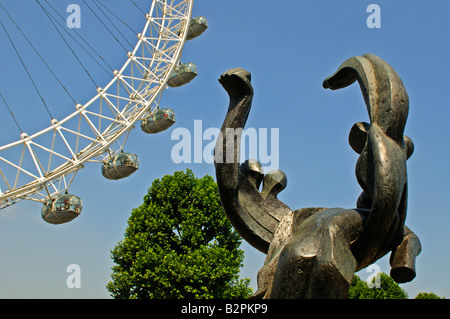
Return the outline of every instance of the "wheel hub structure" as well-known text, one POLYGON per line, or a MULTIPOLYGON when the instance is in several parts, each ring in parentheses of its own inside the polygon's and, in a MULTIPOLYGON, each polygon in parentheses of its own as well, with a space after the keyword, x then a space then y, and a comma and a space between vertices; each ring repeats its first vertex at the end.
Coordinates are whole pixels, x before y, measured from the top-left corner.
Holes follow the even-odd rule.
POLYGON ((45 203, 64 193, 73 181, 77 172, 88 162, 103 163, 122 150, 128 136, 135 123, 143 118, 158 107, 158 102, 172 73, 176 70, 189 29, 190 25, 193 0, 151 0, 151 6, 144 29, 138 36, 138 41, 133 51, 128 52, 126 61, 121 69, 114 71, 112 80, 103 88, 98 88, 93 98, 83 105, 77 104, 70 115, 62 119, 53 119, 47 128, 34 134, 22 133, 17 141, 0 147, 0 209, 4 208, 24 199, 45 203))

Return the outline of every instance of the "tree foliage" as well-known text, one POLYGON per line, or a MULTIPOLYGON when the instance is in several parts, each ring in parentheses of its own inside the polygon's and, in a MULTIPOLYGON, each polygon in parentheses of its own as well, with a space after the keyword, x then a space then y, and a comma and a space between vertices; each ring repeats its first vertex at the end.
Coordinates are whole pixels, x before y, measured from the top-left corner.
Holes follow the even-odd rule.
POLYGON ((243 261, 243 251, 239 249, 241 238, 233 229, 221 206, 217 186, 212 177, 208 176, 199 179, 188 169, 186 173, 181 171, 155 180, 144 198, 144 203, 132 211, 124 237, 111 252, 114 263, 112 279, 106 287, 114 298, 232 298, 247 298, 251 293, 249 279, 241 280, 238 275, 243 261))
POLYGON ((436 293, 431 292, 429 293, 425 292, 421 292, 417 294, 417 296, 413 299, 445 299, 444 297, 440 297, 435 294, 436 293))
MULTIPOLYGON (((359 276, 354 275, 351 286, 350 286, 348 298, 351 299, 407 299, 408 295, 406 291, 399 286, 390 276, 384 273, 380 273, 380 288, 370 288, 366 281, 361 280, 359 276)), ((413 299, 445 299, 444 297, 440 297, 433 293, 421 292, 413 299)), ((372 283, 375 283, 375 278, 373 278, 372 283)))
MULTIPOLYGON (((408 297, 407 292, 402 288, 388 275, 384 273, 380 273, 380 287, 369 288, 369 286, 366 281, 361 280, 359 276, 354 275, 351 286, 350 286, 348 298, 351 299, 407 299, 408 297)), ((372 282, 375 283, 376 278, 373 278, 372 282)))

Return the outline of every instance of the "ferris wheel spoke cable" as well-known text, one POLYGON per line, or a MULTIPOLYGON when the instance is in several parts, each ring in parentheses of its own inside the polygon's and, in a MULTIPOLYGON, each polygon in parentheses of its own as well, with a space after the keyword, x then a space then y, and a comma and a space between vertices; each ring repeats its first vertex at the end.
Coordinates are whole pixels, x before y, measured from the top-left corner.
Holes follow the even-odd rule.
MULTIPOLYGON (((0 7, 6 14, 30 46, 34 51, 41 61, 46 67, 64 90, 66 93, 75 104, 77 104, 76 100, 70 93, 67 88, 62 82, 49 65, 38 51, 29 38, 20 27, 2 4, 0 2, 0 7)), ((109 75, 111 74, 79 43, 76 39, 72 37, 72 38, 96 63, 109 75)), ((14 48, 22 63, 25 64, 11 38, 8 33, 3 23, 2 24, 3 28, 7 34, 10 41, 14 48)), ((61 28, 65 30, 47 10, 43 11, 49 14, 46 15, 50 22, 52 17, 58 24, 61 28)), ((29 75, 30 78, 31 74, 28 72, 28 68, 24 65, 25 69, 29 75)), ((31 79, 37 90, 38 91, 35 81, 31 78, 31 79)), ((96 51, 85 41, 90 48, 96 53, 96 51)), ((52 113, 48 110, 49 115, 53 119, 52 113)), ((97 53, 98 56, 107 64, 101 56, 97 53)), ((54 9, 46 0, 43 0, 49 5, 54 9)), ((42 95, 40 94, 41 99, 43 99, 42 95)), ((10 111, 9 106, 5 103, 10 111)), ((108 65, 112 71, 114 70, 108 65)), ((60 36, 64 39, 61 33, 60 36)), ((45 106, 47 106, 45 102, 44 99, 45 106)), ((14 119, 16 121, 15 116, 14 119)))
MULTIPOLYGON (((88 5, 85 0, 82 0, 84 4, 85 4, 98 20, 105 28, 116 41, 125 51, 127 54, 129 50, 126 48, 114 34, 107 26, 103 21, 91 7, 91 6, 88 5)), ((128 42, 130 45, 132 47, 131 43, 128 42)))
POLYGON ((51 118, 53 119, 53 117, 44 99, 28 69, 14 42, 11 37, 1 19, 0 18, 0 23, 10 42, 16 54, 19 59, 29 78, 32 83, 33 86, 40 98, 46 110, 51 118))
MULTIPOLYGON (((67 28, 62 25, 61 24, 61 23, 57 21, 53 15, 48 11, 49 14, 60 27, 61 29, 65 30, 67 34, 71 37, 74 42, 78 44, 78 46, 84 50, 102 69, 110 75, 108 71, 101 65, 97 59, 93 57, 90 53, 71 33, 66 30, 67 28)), ((109 64, 87 40, 77 32, 76 28, 74 28, 70 29, 81 39, 89 49, 112 71, 114 71, 113 67, 109 64)), ((64 23, 66 22, 65 18, 46 0, 44 0, 49 7, 56 13, 63 22, 64 23)))
POLYGON ((119 29, 116 25, 109 17, 105 12, 100 6, 101 5, 105 10, 109 12, 112 16, 123 24, 136 35, 138 34, 113 12, 110 10, 97 0, 92 1, 100 11, 110 23, 113 27, 128 44, 132 50, 133 46, 119 29))
POLYGON ((0 3, 0 6, 19 31, 24 38, 40 59, 42 62, 50 72, 67 94, 75 104, 77 103, 66 87, 55 73, 50 67, 48 64, 29 39, 23 31, 9 13, 4 6, 0 3))
MULTIPOLYGON (((55 18, 48 10, 44 8, 38 0, 37 1, 38 3, 48 19, 52 24, 55 29, 63 40, 69 49, 81 66, 91 80, 91 81, 97 89, 99 86, 87 69, 70 44, 56 25, 55 22, 59 25, 60 29, 65 30, 68 35, 90 56, 92 60, 98 64, 109 77, 112 74, 102 66, 97 59, 93 57, 91 53, 72 36, 55 18)), ((113 69, 103 58, 84 38, 77 33, 77 34, 88 46, 110 69, 113 73, 114 71, 113 69)), ((51 4, 47 0, 43 0, 56 12, 57 12, 51 4)), ((61 17, 64 21, 64 19, 61 15, 57 14, 61 17)), ((113 24, 113 23, 109 18, 108 20, 113 24)), ((97 16, 100 21, 102 20, 97 16)), ((121 83, 122 87, 124 85, 121 83)))
POLYGON ((14 121, 18 128, 22 135, 23 133, 23 131, 20 126, 14 115, 14 114, 10 108, 8 104, 3 96, 2 92, 1 94, 0 92, 0 96, 2 100, 7 108, 14 121))
MULTIPOLYGON (((47 18, 49 17, 59 26, 60 30, 63 30, 92 60, 95 63, 109 76, 111 76, 111 73, 115 71, 113 68, 98 52, 84 37, 77 32, 75 28, 68 29, 73 31, 84 43, 87 47, 87 48, 82 44, 69 32, 67 27, 59 22, 52 14, 49 10, 45 10, 48 15, 47 18), (96 55, 100 60, 93 56, 96 55), (101 62, 105 63, 103 66, 101 62), (109 70, 106 69, 109 68, 109 70)), ((61 20, 65 23, 64 17, 46 0, 44 0, 51 9, 58 15, 61 20)))
MULTIPOLYGON (((97 6, 100 10, 102 9, 98 6, 100 5, 101 6, 107 11, 116 19, 119 21, 132 32, 137 35, 139 34, 134 30, 124 21, 119 17, 112 11, 107 7, 100 1, 98 0, 94 0, 94 4, 95 2, 97 6)), ((108 17, 108 19, 114 27, 115 25, 109 19, 108 17)), ((129 43, 132 48, 134 46, 130 44, 132 43, 127 42, 129 43)), ((103 15, 104 13, 107 18, 107 16, 103 11, 103 15)), ((125 36, 124 38, 126 39, 125 36)))
POLYGON ((48 12, 42 5, 39 0, 36 0, 36 1, 43 11, 57 32, 63 40, 76 59, 84 70, 94 85, 94 86, 98 87, 97 83, 96 82, 90 74, 89 72, 71 46, 63 35, 58 28, 51 17, 50 16, 48 12))
MULTIPOLYGON (((75 51, 64 36, 60 30, 64 30, 79 47, 101 68, 109 76, 111 75, 110 71, 115 72, 111 65, 107 62, 89 42, 74 29, 76 28, 71 28, 75 33, 86 45, 109 69, 109 71, 90 53, 88 49, 72 36, 68 30, 46 9, 37 1, 41 7, 41 8, 56 30, 65 43, 72 53, 96 87, 100 87, 98 85, 82 62, 81 61, 75 51), (60 26, 59 30, 55 23, 56 23, 60 26)), ((56 12, 61 19, 65 22, 65 20, 51 4, 46 0, 44 0, 49 7, 55 12, 56 12)), ((113 24, 114 24, 109 18, 108 20, 113 24)), ((100 17, 98 21, 101 21, 100 17)))
POLYGON ((130 0, 131 3, 139 10, 140 10, 142 14, 146 15, 146 12, 141 8, 132 0, 130 0))

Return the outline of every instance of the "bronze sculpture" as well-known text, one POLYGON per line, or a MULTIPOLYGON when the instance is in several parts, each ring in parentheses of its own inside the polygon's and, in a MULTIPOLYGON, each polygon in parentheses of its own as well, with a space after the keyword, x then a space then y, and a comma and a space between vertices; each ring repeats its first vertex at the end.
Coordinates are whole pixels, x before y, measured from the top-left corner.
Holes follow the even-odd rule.
POLYGON ((358 80, 369 113, 370 123, 359 122, 352 127, 349 137, 350 146, 360 155, 356 164, 356 176, 362 191, 355 209, 313 207, 293 210, 276 197, 287 186, 287 179, 283 171, 277 170, 264 174, 259 163, 251 159, 239 165, 240 134, 245 125, 252 104, 253 92, 250 73, 240 68, 228 70, 218 80, 229 94, 230 104, 215 149, 215 168, 221 201, 226 213, 236 230, 254 247, 267 254, 264 266, 258 273, 258 289, 252 298, 346 298, 353 274, 357 271, 366 267, 390 252, 391 275, 398 283, 411 281, 415 276, 415 259, 422 247, 418 238, 405 224, 407 203, 407 185, 406 160, 412 155, 414 147, 412 140, 403 135, 409 108, 408 96, 400 78, 391 66, 375 55, 368 54, 347 59, 335 73, 323 82, 323 87, 333 90, 343 88, 358 80))

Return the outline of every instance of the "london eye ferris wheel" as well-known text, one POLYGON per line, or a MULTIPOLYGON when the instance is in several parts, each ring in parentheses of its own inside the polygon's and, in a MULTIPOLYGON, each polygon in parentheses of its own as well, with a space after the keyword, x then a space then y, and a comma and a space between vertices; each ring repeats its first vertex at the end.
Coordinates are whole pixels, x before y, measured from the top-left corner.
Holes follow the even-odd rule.
MULTIPOLYGON (((135 1, 129 0, 130 4, 139 9, 144 26, 141 32, 136 34, 137 42, 132 50, 126 52, 126 62, 110 72, 111 78, 108 84, 92 91, 92 98, 83 104, 75 103, 67 116, 60 118, 52 116, 46 128, 33 132, 23 131, 18 124, 21 133, 16 140, 0 147, 0 209, 7 207, 21 200, 31 200, 43 203, 42 216, 45 221, 55 224, 65 223, 72 220, 80 214, 82 207, 81 197, 70 194, 68 190, 74 181, 78 171, 87 165, 100 165, 103 177, 110 179, 120 179, 128 176, 138 170, 139 162, 136 154, 126 153, 124 148, 130 132, 138 123, 143 132, 153 134, 169 128, 175 121, 175 111, 168 108, 160 108, 159 103, 166 86, 175 87, 186 84, 197 75, 197 69, 194 63, 181 63, 181 56, 185 42, 202 34, 209 25, 204 17, 192 18, 193 0, 147 0, 148 11, 137 5, 135 1)), ((5 4, 0 6, 4 14, 0 18, 2 28, 8 40, 38 93, 39 89, 12 37, 5 20, 10 19, 10 24, 19 30, 21 35, 40 58, 47 68, 52 68, 33 46, 32 41, 16 22, 5 4)), ((77 58, 67 39, 74 36, 64 32, 50 0, 36 0, 43 14, 52 24, 77 58)), ((121 21, 119 15, 108 8, 107 1, 93 0, 88 2, 82 1, 98 17, 101 12, 106 20, 117 19, 126 25, 126 21, 121 21)), ((2 94, 0 103, 7 107, 14 119, 14 101, 2 94)), ((83 68, 83 63, 78 60, 83 68)))

